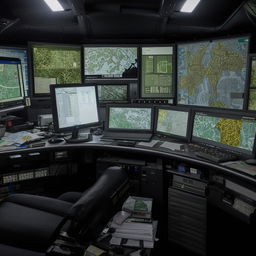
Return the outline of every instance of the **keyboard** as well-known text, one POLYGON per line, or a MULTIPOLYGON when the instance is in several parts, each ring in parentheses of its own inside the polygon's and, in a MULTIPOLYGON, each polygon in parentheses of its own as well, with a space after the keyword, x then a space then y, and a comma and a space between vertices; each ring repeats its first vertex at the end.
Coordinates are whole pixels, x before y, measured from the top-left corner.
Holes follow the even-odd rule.
POLYGON ((199 145, 190 144, 189 147, 189 151, 194 153, 195 156, 203 159, 211 161, 216 163, 220 163, 229 161, 233 161, 238 159, 237 155, 231 152, 225 151, 215 148, 207 147, 199 145))

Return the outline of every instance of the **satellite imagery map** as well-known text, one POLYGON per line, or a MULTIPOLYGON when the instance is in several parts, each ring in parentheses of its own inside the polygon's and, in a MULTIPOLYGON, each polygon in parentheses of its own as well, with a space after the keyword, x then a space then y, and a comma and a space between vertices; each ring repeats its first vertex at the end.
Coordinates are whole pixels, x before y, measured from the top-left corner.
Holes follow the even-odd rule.
POLYGON ((147 130, 151 128, 151 109, 149 108, 123 108, 113 107, 115 108, 110 108, 109 119, 109 128, 122 129, 132 129, 147 130))
POLYGON ((136 68, 137 66, 137 47, 132 48, 126 47, 125 48, 119 47, 95 47, 91 48, 85 47, 84 50, 84 54, 85 76, 94 76, 96 75, 106 77, 122 77, 124 71, 129 68, 133 63, 136 68))
POLYGON ((250 89, 249 92, 249 102, 248 109, 251 110, 256 110, 256 89, 250 89))
POLYGON ((81 59, 80 47, 74 47, 52 46, 33 46, 33 63, 35 82, 35 87, 38 92, 49 93, 49 84, 54 82, 59 84, 76 83, 81 83, 81 59), (48 88, 41 88, 46 87, 48 88))
POLYGON ((117 85, 102 85, 98 86, 98 93, 99 101, 126 101, 127 99, 127 86, 117 85))
POLYGON ((158 115, 157 130, 157 131, 166 133, 185 137, 187 134, 187 132, 188 112, 176 111, 163 109, 159 109, 158 115))
POLYGON ((146 98, 155 97, 172 97, 172 55, 173 51, 172 47, 142 47, 142 72, 141 76, 142 86, 141 91, 142 97, 148 97, 146 98))
POLYGON ((17 98, 21 97, 20 85, 19 80, 19 73, 16 64, 4 64, 0 62, 0 100, 3 101, 8 101, 8 100, 17 98))
POLYGON ((195 43, 178 45, 178 57, 177 61, 178 73, 177 89, 178 91, 178 103, 183 104, 233 109, 242 109, 243 105, 243 94, 245 89, 246 73, 246 65, 249 39, 246 37, 244 38, 238 38, 195 43))
POLYGON ((208 116, 204 115, 196 114, 194 121, 193 136, 200 138, 209 140, 231 146, 241 148, 247 150, 252 151, 256 132, 256 124, 255 120, 241 120, 208 116))

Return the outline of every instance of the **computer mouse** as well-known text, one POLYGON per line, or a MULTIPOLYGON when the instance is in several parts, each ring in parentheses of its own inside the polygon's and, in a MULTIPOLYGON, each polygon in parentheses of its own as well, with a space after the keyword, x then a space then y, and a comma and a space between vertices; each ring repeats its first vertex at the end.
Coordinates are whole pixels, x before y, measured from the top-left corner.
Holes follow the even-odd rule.
POLYGON ((256 159, 248 159, 244 161, 246 162, 245 163, 249 164, 250 165, 256 165, 256 159))
POLYGON ((62 138, 54 137, 49 139, 48 138, 48 142, 52 144, 63 142, 65 140, 62 138))

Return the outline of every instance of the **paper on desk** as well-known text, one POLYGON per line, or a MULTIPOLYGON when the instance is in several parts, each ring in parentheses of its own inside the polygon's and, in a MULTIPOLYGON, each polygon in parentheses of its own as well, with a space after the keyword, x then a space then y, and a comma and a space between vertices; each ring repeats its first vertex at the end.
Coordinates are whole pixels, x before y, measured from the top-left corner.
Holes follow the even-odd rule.
POLYGON ((228 162, 227 162, 220 164, 237 170, 238 170, 248 174, 251 175, 255 176, 256 174, 256 166, 246 164, 245 162, 241 161, 230 161, 228 162))
POLYGON ((43 137, 36 134, 31 133, 26 131, 20 131, 22 132, 12 133, 5 133, 5 136, 2 138, 3 144, 2 143, 0 144, 1 146, 4 145, 4 146, 16 144, 23 144, 28 141, 31 141, 43 138, 43 137))
POLYGON ((153 147, 160 141, 158 140, 152 140, 149 142, 141 142, 137 143, 136 147, 137 146, 149 147, 153 147))
POLYGON ((183 145, 183 144, 171 142, 164 142, 164 143, 160 145, 160 149, 161 147, 166 148, 172 150, 180 150, 180 146, 183 145))

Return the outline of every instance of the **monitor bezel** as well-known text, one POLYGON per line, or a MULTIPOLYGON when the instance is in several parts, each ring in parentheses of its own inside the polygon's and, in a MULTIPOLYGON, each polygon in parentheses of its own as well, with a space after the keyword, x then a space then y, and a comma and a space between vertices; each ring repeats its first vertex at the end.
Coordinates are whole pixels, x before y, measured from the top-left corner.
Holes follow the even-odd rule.
MULTIPOLYGON (((115 80, 113 81, 107 80, 103 80, 105 81, 97 81, 99 82, 95 83, 97 88, 98 97, 98 101, 100 106, 104 106, 108 104, 126 104, 130 102, 130 85, 128 81, 119 81, 115 80), (126 100, 100 100, 98 91, 98 87, 101 86, 109 86, 107 85, 112 86, 126 86, 127 90, 127 95, 126 100)), ((91 84, 89 83, 84 83, 87 84, 91 84)))
POLYGON ((154 127, 154 107, 148 105, 138 104, 119 104, 115 105, 113 104, 109 104, 111 105, 106 105, 106 115, 105 128, 104 126, 105 131, 118 132, 125 132, 130 133, 128 132, 135 133, 133 132, 144 133, 152 133, 153 135, 154 127), (151 109, 151 120, 150 129, 127 129, 113 128, 109 128, 109 122, 110 108, 147 108, 151 109))
POLYGON ((139 45, 137 44, 93 44, 83 44, 82 47, 83 61, 83 71, 82 71, 84 82, 98 81, 105 80, 122 80, 131 81, 129 80, 135 81, 133 80, 137 81, 139 77, 139 68, 140 64, 139 51, 139 45), (85 73, 85 48, 136 48, 137 52, 137 69, 136 76, 134 77, 102 77, 102 75, 89 75, 89 78, 85 73))
POLYGON ((173 99, 175 98, 176 88, 176 82, 175 84, 176 78, 176 44, 141 44, 139 48, 139 57, 140 61, 139 72, 139 97, 142 99, 173 99), (173 52, 171 56, 172 56, 172 72, 171 77, 172 83, 171 94, 169 95, 160 95, 148 96, 144 95, 143 91, 142 78, 142 48, 146 48, 146 47, 150 48, 157 47, 172 47, 173 52))
POLYGON ((243 156, 254 157, 256 152, 256 135, 255 133, 254 144, 251 151, 233 146, 226 145, 220 142, 217 142, 206 139, 204 139, 193 136, 194 124, 196 114, 201 114, 219 118, 226 118, 240 120, 248 118, 249 119, 253 119, 256 121, 256 116, 247 112, 233 113, 235 112, 222 111, 217 113, 212 110, 193 109, 192 113, 191 114, 191 142, 201 144, 212 147, 216 147, 222 150, 226 150, 243 156))
POLYGON ((95 90, 97 109, 98 121, 93 123, 79 125, 75 125, 67 127, 61 128, 59 126, 58 114, 56 98, 56 89, 61 88, 66 88, 85 87, 89 87, 89 85, 90 84, 84 85, 86 84, 51 84, 50 87, 51 102, 52 102, 51 106, 52 110, 53 120, 54 131, 57 132, 62 132, 73 131, 71 130, 75 127, 79 129, 91 127, 95 126, 100 124, 99 115, 98 97, 96 85, 92 84, 90 85, 92 88, 93 86, 95 90))
POLYGON ((252 63, 254 57, 256 61, 256 53, 252 54, 250 54, 248 55, 247 66, 247 75, 245 96, 245 101, 244 108, 249 112, 255 112, 256 110, 249 109, 250 91, 252 90, 256 90, 256 84, 255 86, 251 86, 251 81, 252 63))
MULTIPOLYGON (((36 93, 35 86, 34 66, 34 62, 33 47, 36 46, 50 46, 69 47, 73 47, 79 49, 80 49, 80 77, 81 85, 83 82, 83 61, 82 46, 78 44, 71 44, 57 43, 39 42, 35 42, 31 41, 33 42, 28 42, 28 49, 29 69, 29 74, 30 90, 30 95, 32 99, 35 98, 36 100, 40 98, 45 100, 50 99, 50 90, 49 93, 36 93)), ((72 83, 68 83, 66 84, 70 84, 72 83)))
POLYGON ((204 109, 206 111, 214 109, 216 110, 217 109, 221 111, 226 111, 242 112, 246 111, 246 96, 248 85, 247 86, 248 69, 247 71, 248 65, 248 57, 250 52, 252 35, 248 33, 244 33, 246 34, 239 34, 227 36, 213 37, 209 37, 207 38, 188 41, 184 41, 176 42, 176 97, 176 102, 177 106, 200 108, 204 109), (204 42, 209 42, 225 40, 238 38, 242 38, 240 37, 248 38, 248 45, 246 63, 246 71, 244 88, 243 97, 243 104, 241 109, 229 108, 221 108, 209 106, 196 105, 188 104, 180 104, 178 99, 178 58, 177 53, 178 55, 178 49, 180 45, 193 44, 204 42))
POLYGON ((25 88, 23 78, 23 71, 21 63, 21 60, 18 58, 0 57, 0 60, 12 61, 19 62, 15 65, 20 65, 20 68, 18 68, 19 76, 19 82, 21 97, 20 95, 19 99, 12 99, 4 102, 0 102, 0 110, 3 114, 4 113, 12 112, 12 107, 16 112, 17 107, 21 106, 20 108, 26 107, 25 106, 25 88))
MULTIPOLYGON (((26 71, 27 72, 23 73, 23 80, 25 96, 28 96, 31 85, 30 87, 30 81, 29 76, 30 78, 29 72, 30 74, 29 67, 29 57, 28 48, 26 47, 21 47, 23 46, 17 47, 16 46, 12 47, 13 46, 0 45, 0 50, 2 49, 17 50, 21 50, 26 51, 26 57, 27 59, 26 64, 26 68, 25 66, 26 71), (26 85, 24 80, 26 77, 27 83, 27 85, 26 85)), ((23 66, 22 61, 21 62, 21 66, 23 66)), ((1 56, 4 57, 6 56, 1 56)), ((23 72, 23 67, 22 70, 23 72)), ((16 58, 15 56, 14 58, 16 58)))
POLYGON ((155 106, 155 111, 154 130, 154 134, 159 135, 162 137, 171 138, 189 142, 190 127, 191 121, 191 110, 192 109, 183 107, 175 106, 158 106, 156 108, 155 106), (157 129, 158 119, 159 111, 160 109, 173 111, 182 112, 187 112, 188 114, 187 124, 186 135, 184 136, 177 135, 165 132, 159 131, 157 129))

